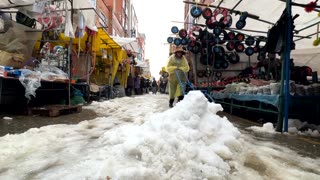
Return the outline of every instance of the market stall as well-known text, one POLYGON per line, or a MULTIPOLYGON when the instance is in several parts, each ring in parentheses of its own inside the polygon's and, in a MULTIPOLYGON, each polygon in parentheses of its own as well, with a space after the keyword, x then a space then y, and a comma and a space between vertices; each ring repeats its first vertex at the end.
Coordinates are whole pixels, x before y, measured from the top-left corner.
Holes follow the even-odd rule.
POLYGON ((270 1, 256 1, 252 2, 223 0, 209 4, 204 4, 197 2, 184 1, 189 7, 189 22, 181 29, 174 25, 171 29, 172 35, 167 38, 168 43, 177 46, 183 46, 190 52, 192 59, 194 85, 200 89, 206 89, 216 101, 229 106, 231 112, 233 108, 242 108, 251 109, 278 114, 278 130, 282 131, 282 124, 286 132, 287 117, 302 117, 306 115, 303 111, 297 112, 297 108, 301 103, 309 107, 315 116, 311 117, 318 125, 319 115, 319 101, 310 102, 311 99, 319 99, 319 84, 316 78, 308 78, 317 73, 318 66, 307 67, 316 63, 297 55, 290 56, 296 49, 309 47, 320 44, 310 40, 317 31, 315 25, 320 23, 316 3, 311 5, 304 1, 292 3, 288 1, 284 2, 273 0, 271 8, 270 1), (282 123, 283 118, 285 123, 282 123))
POLYGON ((59 0, 45 1, 33 1, 29 0, 21 1, 17 0, 12 3, 0 2, 1 16, 0 37, 2 45, 0 48, 2 52, 0 74, 1 81, 0 88, 1 96, 0 100, 1 104, 28 104, 28 106, 38 106, 46 104, 62 104, 70 106, 84 102, 85 96, 88 96, 89 78, 94 70, 96 54, 100 49, 97 45, 97 28, 95 24, 95 11, 89 1, 82 0, 78 1, 63 1, 59 0))

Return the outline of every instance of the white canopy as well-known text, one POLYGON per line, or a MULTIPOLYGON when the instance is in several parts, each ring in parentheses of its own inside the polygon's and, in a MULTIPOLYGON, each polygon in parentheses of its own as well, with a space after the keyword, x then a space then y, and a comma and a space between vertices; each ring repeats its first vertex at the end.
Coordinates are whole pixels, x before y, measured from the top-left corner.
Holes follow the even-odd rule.
POLYGON ((112 39, 118 44, 122 47, 127 50, 130 50, 135 53, 140 53, 140 50, 138 42, 136 38, 132 38, 120 37, 111 36, 112 39))

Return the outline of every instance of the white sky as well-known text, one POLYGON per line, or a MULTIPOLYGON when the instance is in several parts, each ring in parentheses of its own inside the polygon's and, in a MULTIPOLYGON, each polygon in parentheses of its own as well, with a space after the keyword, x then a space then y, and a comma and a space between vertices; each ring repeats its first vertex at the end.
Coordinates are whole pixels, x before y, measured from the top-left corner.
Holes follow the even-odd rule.
MULTIPOLYGON (((147 38, 145 50, 146 54, 146 59, 150 59, 151 63, 151 72, 158 80, 160 68, 165 65, 165 62, 168 56, 168 45, 165 45, 167 37, 171 34, 170 30, 173 25, 179 26, 179 29, 183 27, 183 23, 171 23, 174 21, 184 22, 184 5, 183 0, 164 0, 160 1, 152 0, 132 0, 139 20, 139 32, 145 33, 147 38)), ((236 10, 247 11, 258 16, 262 19, 272 22, 276 22, 280 16, 285 7, 285 3, 277 0, 261 0, 257 1, 242 1, 236 10)), ((300 7, 292 7, 293 15, 297 14, 301 15, 295 20, 296 29, 300 29, 316 22, 320 21, 319 17, 317 16, 317 12, 307 13, 300 7)), ((249 29, 267 32, 272 26, 268 24, 248 18, 245 29, 249 29)), ((312 39, 306 39, 296 42, 296 49, 313 48, 318 48, 312 45, 313 41, 316 39, 316 35, 312 35, 312 39)), ((239 1, 237 0, 224 0, 221 6, 231 8, 239 1)), ((316 26, 313 27, 298 33, 303 36, 308 35, 317 31, 316 26)), ((266 33, 263 34, 259 33, 246 32, 246 34, 255 35, 262 35, 266 36, 266 33)), ((240 18, 233 15, 233 20, 234 22, 232 27, 235 27, 235 22, 240 18)), ((299 0, 299 3, 308 3, 312 0, 299 0)), ((200 18, 199 23, 204 25, 204 19, 200 18)), ((220 1, 216 1, 212 4, 217 5, 221 2, 220 1)), ((317 65, 318 59, 312 59, 317 65)), ((306 59, 306 60, 310 60, 311 57, 306 59)), ((301 60, 296 59, 297 62, 301 60)))
POLYGON ((183 22, 184 10, 184 4, 182 0, 163 0, 159 1, 153 0, 132 0, 138 19, 139 32, 146 34, 146 42, 145 51, 146 53, 145 58, 150 60, 150 70, 153 77, 159 78, 159 72, 164 65, 169 55, 169 46, 167 43, 167 38, 171 33, 171 27, 175 25, 180 28, 183 28, 183 23, 174 23, 171 21, 176 21, 183 22))
MULTIPOLYGON (((84 121, 76 125, 52 125, 39 128, 34 128, 22 134, 0 136, 0 180, 43 179, 47 180, 66 179, 71 180, 88 179, 92 180, 101 179, 105 180, 108 175, 113 180, 123 180, 192 179, 253 179, 257 180, 272 179, 288 179, 293 180, 297 179, 316 180, 320 179, 320 159, 315 159, 304 157, 289 149, 266 141, 255 139, 248 134, 243 134, 225 118, 217 117, 216 112, 222 109, 220 105, 207 102, 203 94, 197 91, 192 91, 185 98, 173 108, 168 110, 168 96, 163 94, 154 95, 150 94, 141 96, 125 97, 102 102, 95 102, 86 108, 96 111, 101 117, 88 121, 84 121)), ((268 124, 263 129, 273 129, 268 124)), ((262 130, 261 133, 267 133, 262 130)))

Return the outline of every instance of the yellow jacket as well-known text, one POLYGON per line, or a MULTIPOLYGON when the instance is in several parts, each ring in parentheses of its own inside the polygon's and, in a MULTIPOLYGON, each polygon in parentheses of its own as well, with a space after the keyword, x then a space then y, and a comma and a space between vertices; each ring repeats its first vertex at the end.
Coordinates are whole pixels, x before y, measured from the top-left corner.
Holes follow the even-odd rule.
POLYGON ((190 68, 186 59, 185 56, 183 56, 179 59, 175 57, 175 54, 174 54, 170 56, 167 61, 166 70, 169 74, 170 75, 174 74, 176 69, 179 69, 185 72, 187 72, 191 69, 190 68))
MULTIPOLYGON (((169 95, 170 99, 174 99, 176 97, 184 95, 179 84, 177 77, 174 71, 178 69, 184 72, 188 72, 190 68, 186 59, 183 55, 180 59, 176 58, 174 54, 168 58, 168 61, 166 67, 166 71, 168 72, 169 76, 168 80, 169 84, 169 95)), ((181 79, 181 76, 180 77, 181 79)))

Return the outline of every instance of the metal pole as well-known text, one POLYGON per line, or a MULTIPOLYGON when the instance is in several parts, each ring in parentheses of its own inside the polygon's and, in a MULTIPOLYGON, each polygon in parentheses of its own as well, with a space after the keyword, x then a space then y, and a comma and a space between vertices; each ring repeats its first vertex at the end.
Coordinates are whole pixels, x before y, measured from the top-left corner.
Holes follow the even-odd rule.
POLYGON ((288 124, 289 108, 290 98, 289 89, 290 71, 290 59, 291 43, 292 39, 291 36, 293 32, 292 31, 292 19, 291 4, 292 0, 287 0, 287 5, 286 3, 287 9, 287 21, 286 42, 285 47, 286 47, 285 51, 286 55, 285 57, 286 63, 286 73, 285 100, 285 112, 284 131, 287 132, 288 132, 288 124))
POLYGON ((112 96, 113 84, 112 78, 113 70, 113 48, 111 48, 111 52, 108 58, 110 58, 110 65, 109 80, 109 84, 110 88, 108 94, 108 99, 109 99, 113 98, 110 96, 112 96))
POLYGON ((283 97, 284 91, 284 84, 285 68, 285 60, 284 53, 282 53, 281 58, 282 62, 281 69, 281 74, 280 87, 279 102, 278 109, 279 107, 278 116, 278 120, 277 122, 276 131, 281 132, 282 132, 283 126, 283 109, 284 95, 283 97))
POLYGON ((291 44, 292 38, 291 40, 292 27, 291 4, 291 0, 288 0, 286 5, 287 21, 286 32, 284 37, 285 41, 285 45, 284 48, 285 50, 281 57, 282 61, 281 78, 280 96, 279 99, 279 111, 278 116, 277 129, 275 129, 279 132, 282 132, 283 130, 286 132, 288 131, 288 116, 289 106, 290 96, 289 92, 290 66, 290 58, 291 44), (284 88, 284 77, 286 82, 284 88), (285 122, 283 124, 283 118, 285 122), (284 125, 284 129, 283 128, 284 125))
MULTIPOLYGON (((70 107, 71 103, 71 97, 70 99, 71 93, 71 88, 72 72, 72 39, 71 37, 69 41, 68 52, 68 70, 69 74, 68 89, 68 104, 70 107)), ((73 17, 73 0, 70 1, 71 5, 71 16, 72 17, 73 17)), ((71 18, 71 22, 72 20, 72 18, 71 18)))

